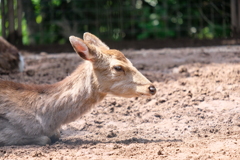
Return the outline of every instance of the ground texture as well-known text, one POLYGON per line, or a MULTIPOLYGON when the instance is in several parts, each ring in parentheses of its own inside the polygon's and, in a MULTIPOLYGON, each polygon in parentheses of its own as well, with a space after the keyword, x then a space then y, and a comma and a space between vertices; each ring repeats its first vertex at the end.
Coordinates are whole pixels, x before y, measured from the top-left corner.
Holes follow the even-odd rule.
MULTIPOLYGON (((154 82, 157 89, 157 94, 150 98, 140 98, 142 97, 128 99, 113 97, 108 97, 98 105, 90 112, 76 121, 62 127, 62 136, 60 140, 54 144, 45 146, 12 146, 0 147, 0 159, 46 159, 50 160, 59 159, 78 159, 83 160, 87 159, 106 160, 137 159, 135 160, 170 159, 194 159, 210 159, 235 160, 240 159, 240 46, 221 46, 217 47, 186 48, 172 49, 148 50, 123 50, 123 52, 144 75, 154 82)), ((12 73, 2 72, 0 78, 27 83, 53 83, 61 80, 72 72, 81 61, 76 54, 49 54, 43 53, 36 55, 25 53, 26 67, 25 72, 21 73, 12 73)))

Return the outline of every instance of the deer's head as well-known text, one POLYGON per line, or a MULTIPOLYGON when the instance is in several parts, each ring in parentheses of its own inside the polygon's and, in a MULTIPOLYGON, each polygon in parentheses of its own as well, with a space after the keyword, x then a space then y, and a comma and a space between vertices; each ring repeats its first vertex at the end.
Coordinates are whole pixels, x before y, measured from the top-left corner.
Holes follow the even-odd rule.
POLYGON ((111 94, 118 96, 125 97, 135 97, 143 95, 150 96, 156 94, 156 89, 150 81, 138 71, 126 57, 121 52, 117 50, 111 49, 98 38, 90 33, 84 33, 83 40, 74 36, 70 36, 70 41, 75 51, 78 53, 80 57, 92 63, 94 72, 97 78, 98 84, 102 93, 111 94))

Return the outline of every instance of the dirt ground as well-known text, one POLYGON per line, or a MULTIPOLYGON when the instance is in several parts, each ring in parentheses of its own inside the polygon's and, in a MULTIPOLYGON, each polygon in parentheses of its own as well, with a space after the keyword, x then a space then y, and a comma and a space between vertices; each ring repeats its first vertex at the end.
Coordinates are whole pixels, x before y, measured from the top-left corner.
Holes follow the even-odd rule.
MULTIPOLYGON (((60 140, 54 144, 45 146, 12 146, 0 147, 0 159, 45 159, 49 160, 62 159, 76 159, 83 160, 87 159, 102 160, 121 160, 125 159, 148 160, 157 159, 176 160, 199 159, 203 160, 207 159, 236 160, 240 158, 240 46, 219 46, 215 47, 185 48, 149 50, 123 50, 123 52, 143 74, 153 81, 157 89, 157 93, 153 97, 147 98, 140 97, 128 99, 113 97, 108 97, 97 106, 89 113, 82 117, 78 120, 62 127, 62 136, 60 140)), ((72 72, 81 61, 75 53, 63 54, 52 54, 42 53, 35 55, 28 53, 24 53, 27 66, 24 73, 1 73, 0 78, 21 82, 30 83, 52 83, 61 80, 72 72)))

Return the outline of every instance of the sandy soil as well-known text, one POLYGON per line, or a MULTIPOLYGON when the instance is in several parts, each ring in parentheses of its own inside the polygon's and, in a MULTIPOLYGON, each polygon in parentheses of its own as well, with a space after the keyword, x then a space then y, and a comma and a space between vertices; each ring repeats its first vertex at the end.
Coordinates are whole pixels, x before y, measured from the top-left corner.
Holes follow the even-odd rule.
MULTIPOLYGON (((61 132, 62 136, 60 141, 48 146, 14 146, 0 147, 0 159, 46 159, 50 160, 59 159, 81 159, 111 160, 134 159, 138 160, 167 159, 202 159, 210 159, 235 160, 240 159, 240 56, 240 46, 220 46, 218 47, 186 48, 153 50, 124 50, 125 55, 130 59, 137 68, 153 82, 157 88, 157 94, 150 98, 134 98, 128 99, 113 97, 108 97, 90 112, 78 120, 63 127, 61 132)), ((34 55, 25 53, 25 58, 27 65, 25 73, 2 73, 1 78, 15 81, 31 83, 53 83, 62 79, 71 73, 81 61, 76 54, 50 54, 42 53, 39 55, 34 55)))

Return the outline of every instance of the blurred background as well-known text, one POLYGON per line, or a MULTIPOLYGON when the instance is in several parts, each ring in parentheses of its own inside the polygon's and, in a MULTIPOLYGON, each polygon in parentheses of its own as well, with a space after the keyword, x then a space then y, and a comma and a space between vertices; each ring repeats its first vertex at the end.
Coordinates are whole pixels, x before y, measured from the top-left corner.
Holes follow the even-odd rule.
POLYGON ((150 48, 173 47, 199 46, 206 45, 239 44, 240 20, 240 0, 146 0, 0 0, 0 7, 1 11, 0 18, 0 34, 11 43, 18 46, 20 48, 43 47, 47 50, 48 46, 53 46, 58 52, 68 48, 69 43, 67 38, 71 35, 82 37, 84 32, 90 32, 98 36, 108 44, 110 43, 113 47, 120 49, 125 48, 150 48))

